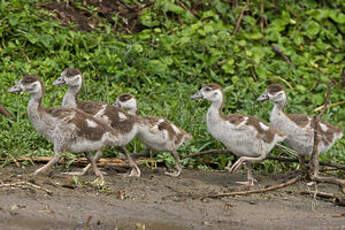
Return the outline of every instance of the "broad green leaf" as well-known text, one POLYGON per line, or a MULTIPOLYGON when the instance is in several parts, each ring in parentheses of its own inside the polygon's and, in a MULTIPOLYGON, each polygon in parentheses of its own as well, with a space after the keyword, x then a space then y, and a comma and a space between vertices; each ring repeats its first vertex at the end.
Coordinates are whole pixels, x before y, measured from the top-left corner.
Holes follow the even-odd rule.
POLYGON ((313 21, 308 21, 304 24, 305 30, 305 34, 311 39, 315 37, 320 31, 320 26, 317 22, 313 21))
POLYGON ((336 22, 340 24, 344 24, 345 22, 345 14, 338 11, 331 11, 330 16, 329 14, 330 18, 331 18, 336 22))
POLYGON ((254 40, 258 40, 263 38, 263 35, 259 32, 255 32, 257 33, 250 33, 252 34, 245 33, 244 36, 248 39, 254 40))

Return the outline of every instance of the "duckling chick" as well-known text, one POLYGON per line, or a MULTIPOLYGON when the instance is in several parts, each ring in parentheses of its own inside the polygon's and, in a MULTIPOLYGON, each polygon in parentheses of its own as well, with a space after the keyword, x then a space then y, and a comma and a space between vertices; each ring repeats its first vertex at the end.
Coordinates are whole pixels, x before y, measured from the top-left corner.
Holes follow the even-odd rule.
POLYGON ((269 153, 276 143, 284 140, 285 136, 267 123, 249 115, 233 114, 226 116, 222 115, 222 111, 224 96, 221 86, 214 83, 203 85, 198 93, 191 96, 192 99, 206 99, 212 103, 208 110, 206 120, 208 132, 217 140, 223 143, 231 152, 240 157, 238 161, 233 164, 229 171, 232 173, 239 169, 242 163, 246 162, 247 171, 247 182, 236 182, 238 183, 248 185, 254 185, 255 179, 252 174, 251 169, 251 162, 261 161, 265 159, 267 154, 269 153))
MULTIPOLYGON (((137 137, 147 146, 147 152, 151 150, 162 152, 171 152, 175 160, 177 171, 173 172, 165 172, 165 174, 170 176, 177 177, 181 174, 182 168, 177 150, 180 145, 182 145, 185 140, 191 140, 192 136, 182 129, 178 127, 170 121, 164 118, 155 117, 150 116, 143 117, 145 127, 139 131, 137 137)), ((137 101, 132 94, 123 94, 118 97, 113 105, 122 108, 127 109, 128 113, 134 115, 138 114, 138 108, 137 101)))
MULTIPOLYGON (((287 135, 287 138, 282 142, 299 154, 301 164, 304 164, 304 160, 305 156, 309 156, 312 154, 314 143, 314 135, 313 118, 307 115, 301 114, 288 114, 284 112, 284 108, 287 101, 287 97, 284 88, 279 84, 271 84, 265 91, 263 95, 257 98, 257 101, 271 100, 274 104, 270 117, 270 121, 275 128, 287 135)), ((343 136, 342 128, 334 126, 322 121, 317 124, 320 132, 319 134, 321 140, 318 146, 318 149, 320 153, 326 152, 328 150, 334 145, 335 141, 343 136)))
POLYGON ((86 158, 90 161, 95 174, 103 179, 102 173, 98 169, 95 161, 92 156, 91 152, 98 150, 97 154, 102 155, 103 148, 107 145, 118 145, 118 138, 119 134, 114 130, 102 122, 83 112, 76 109, 59 107, 45 108, 41 105, 42 98, 44 94, 44 87, 42 81, 37 76, 28 76, 21 79, 12 87, 8 91, 9 93, 20 92, 30 93, 30 99, 28 105, 28 115, 34 128, 46 138, 54 144, 54 157, 44 166, 36 170, 33 175, 36 175, 46 171, 59 160, 61 154, 66 151, 74 153, 86 152, 86 158))
MULTIPOLYGON (((83 80, 82 74, 79 69, 71 68, 66 68, 62 73, 60 77, 53 82, 53 85, 60 85, 65 84, 69 86, 69 88, 63 99, 62 106, 68 108, 75 108, 87 113, 104 122, 116 131, 118 132, 119 145, 124 153, 125 153, 131 167, 128 176, 135 176, 140 177, 141 173, 140 169, 133 160, 125 147, 126 144, 133 140, 142 125, 141 119, 134 115, 129 114, 121 109, 105 103, 97 101, 78 101, 78 94, 81 89, 83 80)), ((91 166, 92 165, 88 165, 80 172, 73 172, 68 174, 77 175, 82 175, 86 173, 91 166)), ((95 159, 96 163, 99 160, 100 156, 96 154, 95 159)))

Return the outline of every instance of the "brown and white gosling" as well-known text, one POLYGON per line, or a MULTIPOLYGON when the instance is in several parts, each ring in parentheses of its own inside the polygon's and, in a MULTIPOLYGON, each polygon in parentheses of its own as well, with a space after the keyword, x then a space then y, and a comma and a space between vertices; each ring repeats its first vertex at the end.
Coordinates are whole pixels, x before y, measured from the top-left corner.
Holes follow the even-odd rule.
MULTIPOLYGON (((70 87, 64 96, 62 106, 68 108, 76 108, 83 111, 104 122, 110 126, 116 131, 118 132, 119 145, 124 153, 125 153, 131 167, 128 176, 135 176, 140 177, 141 173, 140 169, 132 159, 130 154, 124 146, 133 140, 142 125, 141 120, 137 116, 129 114, 121 109, 105 103, 97 101, 78 101, 78 94, 82 86, 83 79, 82 74, 78 69, 72 68, 66 68, 62 73, 60 77, 53 82, 53 85, 60 85, 65 84, 70 87)), ((88 164, 81 172, 73 172, 68 174, 77 175, 84 175, 90 167, 88 164)), ((96 163, 100 157, 97 153, 95 159, 96 163)))
POLYGON ((30 93, 30 98, 27 109, 29 118, 34 128, 46 138, 54 144, 54 157, 44 166, 38 169, 34 172, 34 176, 47 170, 59 160, 61 154, 66 151, 73 153, 85 152, 87 158, 90 162, 96 175, 103 179, 102 173, 98 169, 91 152, 96 151, 102 153, 103 148, 107 145, 118 145, 118 138, 119 134, 114 130, 102 122, 83 112, 72 108, 55 107, 49 108, 44 108, 41 104, 42 98, 44 94, 44 86, 40 78, 33 76, 28 76, 21 79, 12 87, 8 91, 9 93, 22 92, 30 93))
MULTIPOLYGON (((257 101, 271 100, 274 104, 270 117, 271 124, 277 129, 284 133, 287 137, 283 143, 298 153, 300 158, 300 161, 303 165, 305 156, 309 156, 312 154, 314 143, 314 130, 312 122, 313 118, 307 115, 301 114, 288 114, 284 112, 284 108, 287 101, 287 97, 284 88, 279 84, 271 84, 265 91, 263 95, 257 98, 257 101)), ((320 131, 321 140, 318 146, 318 149, 320 153, 326 152, 328 150, 334 145, 335 141, 343 136, 342 128, 334 126, 322 121, 317 124, 320 131)))
MULTIPOLYGON (((148 153, 150 149, 159 152, 171 152, 175 160, 177 171, 173 172, 165 172, 165 174, 170 176, 177 177, 181 174, 182 168, 178 154, 177 150, 179 146, 183 144, 185 140, 191 140, 192 136, 182 129, 178 127, 170 121, 164 118, 155 117, 151 116, 142 117, 144 121, 145 127, 138 132, 138 138, 145 144, 147 148, 148 153)), ((132 94, 123 94, 118 97, 113 105, 127 110, 129 114, 136 115, 138 112, 138 108, 137 101, 132 94)))
POLYGON ((229 170, 232 174, 240 167, 242 163, 246 162, 247 172, 247 182, 239 182, 237 183, 248 185, 254 185, 255 179, 252 174, 251 167, 251 162, 254 162, 264 160, 276 143, 284 140, 285 136, 275 128, 263 121, 249 115, 233 114, 226 116, 222 114, 222 111, 224 96, 221 86, 214 83, 204 85, 196 94, 191 96, 192 99, 206 99, 212 103, 208 110, 206 118, 207 128, 210 134, 217 140, 223 143, 231 152, 240 157, 238 161, 233 164, 229 170))

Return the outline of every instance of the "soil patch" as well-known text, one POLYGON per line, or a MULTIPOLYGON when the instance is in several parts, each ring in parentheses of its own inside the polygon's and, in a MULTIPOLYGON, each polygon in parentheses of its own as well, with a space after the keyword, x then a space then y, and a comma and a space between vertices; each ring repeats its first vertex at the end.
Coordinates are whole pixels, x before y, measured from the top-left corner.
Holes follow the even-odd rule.
MULTIPOLYGON (((172 178, 164 175, 164 169, 152 169, 142 168, 144 175, 140 178, 130 178, 122 176, 116 168, 105 168, 107 185, 102 189, 91 183, 96 177, 92 175, 75 178, 61 175, 66 170, 57 168, 48 176, 31 177, 29 173, 33 172, 36 167, 30 167, 23 169, 10 166, 0 170, 1 183, 11 183, 19 181, 28 181, 52 191, 52 196, 41 190, 28 187, 0 188, 0 229, 132 229, 161 229, 170 230, 193 229, 201 230, 206 229, 345 229, 345 208, 336 206, 328 201, 316 200, 309 196, 300 194, 308 188, 305 183, 301 182, 283 189, 268 193, 217 199, 191 199, 203 194, 243 190, 244 186, 239 186, 234 182, 246 179, 244 174, 231 175, 224 171, 205 171, 184 169, 180 178, 172 178)), ((279 183, 288 179, 288 175, 257 175, 259 184, 256 188, 279 183)), ((336 186, 318 185, 318 191, 337 192, 336 186)))
POLYGON ((101 1, 97 0, 84 0, 79 2, 59 1, 54 1, 42 6, 41 7, 51 12, 55 15, 55 19, 65 26, 70 26, 71 23, 76 24, 78 29, 82 31, 91 31, 97 28, 103 20, 111 24, 114 31, 119 31, 127 33, 137 32, 142 30, 144 26, 140 24, 139 19, 140 11, 145 8, 153 4, 148 1, 142 1, 141 5, 133 4, 128 4, 122 0, 105 0, 101 1))

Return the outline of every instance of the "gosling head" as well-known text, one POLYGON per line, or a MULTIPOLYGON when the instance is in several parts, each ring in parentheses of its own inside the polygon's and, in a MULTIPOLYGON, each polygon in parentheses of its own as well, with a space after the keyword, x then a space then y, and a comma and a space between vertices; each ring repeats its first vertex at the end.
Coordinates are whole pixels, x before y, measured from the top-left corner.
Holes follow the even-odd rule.
POLYGON ((112 105, 120 108, 127 109, 129 113, 133 113, 135 114, 137 110, 137 102, 133 95, 129 94, 122 94, 118 96, 116 100, 112 105))
POLYGON ((223 93, 222 89, 220 85, 214 83, 210 83, 205 85, 195 94, 191 96, 191 99, 206 99, 212 102, 222 101, 223 99, 223 93))
POLYGON ((33 76, 27 76, 17 81, 17 83, 16 84, 9 89, 8 88, 8 93, 23 92, 23 93, 36 94, 41 92, 43 87, 43 85, 39 77, 33 76))
POLYGON ((282 103, 284 104, 286 100, 286 94, 282 85, 278 84, 271 84, 264 92, 264 94, 256 99, 258 101, 270 100, 271 101, 274 103, 278 103, 278 104, 282 103))
POLYGON ((82 83, 82 74, 79 69, 73 68, 67 68, 61 73, 60 77, 53 82, 53 85, 59 85, 66 84, 71 87, 79 87, 82 83))

